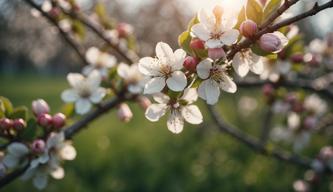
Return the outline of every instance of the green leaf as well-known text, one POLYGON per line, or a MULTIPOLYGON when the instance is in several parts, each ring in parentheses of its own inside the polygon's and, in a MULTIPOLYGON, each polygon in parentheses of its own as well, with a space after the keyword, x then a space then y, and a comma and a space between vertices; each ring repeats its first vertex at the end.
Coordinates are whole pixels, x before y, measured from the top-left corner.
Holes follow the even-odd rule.
POLYGON ((85 38, 86 31, 85 27, 80 21, 76 20, 74 20, 72 25, 74 33, 82 40, 85 38))
POLYGON ((75 108, 74 103, 67 103, 63 105, 61 109, 61 112, 67 117, 72 117, 70 116, 74 115, 74 110, 75 108))
POLYGON ((30 119, 27 123, 27 127, 23 130, 22 131, 20 134, 20 136, 23 140, 28 141, 32 141, 35 137, 37 133, 37 127, 38 129, 37 123, 35 119, 30 119))
POLYGON ((10 113, 10 118, 14 119, 18 119, 21 118, 25 120, 26 120, 28 115, 28 111, 27 107, 23 106, 15 108, 11 114, 10 113))
POLYGON ((208 50, 206 49, 199 50, 198 48, 198 50, 194 50, 194 52, 196 56, 197 57, 203 59, 208 57, 208 50))
POLYGON ((282 5, 282 0, 270 0, 266 5, 264 9, 264 11, 263 15, 265 19, 268 19, 272 14, 273 13, 282 5))
POLYGON ((180 36, 179 34, 178 40, 179 46, 185 50, 188 54, 191 54, 192 52, 191 47, 190 49, 190 45, 191 39, 192 39, 189 31, 187 31, 183 32, 180 36))
POLYGON ((5 116, 5 108, 4 104, 2 100, 0 100, 0 118, 6 117, 5 116))
POLYGON ((195 24, 199 23, 199 20, 197 16, 193 17, 195 18, 192 18, 188 25, 187 30, 190 31, 191 31, 191 29, 195 24))
POLYGON ((13 109, 13 106, 9 99, 6 98, 2 96, 0 96, 0 100, 1 100, 5 110, 4 111, 6 116, 8 116, 12 113, 13 109))
POLYGON ((255 22, 259 25, 261 24, 263 17, 263 8, 260 3, 255 0, 248 0, 246 8, 246 11, 247 19, 253 20, 255 22))
POLYGON ((242 22, 246 20, 246 15, 245 8, 244 5, 240 12, 238 16, 238 22, 235 28, 238 29, 240 29, 240 24, 241 26, 242 22))

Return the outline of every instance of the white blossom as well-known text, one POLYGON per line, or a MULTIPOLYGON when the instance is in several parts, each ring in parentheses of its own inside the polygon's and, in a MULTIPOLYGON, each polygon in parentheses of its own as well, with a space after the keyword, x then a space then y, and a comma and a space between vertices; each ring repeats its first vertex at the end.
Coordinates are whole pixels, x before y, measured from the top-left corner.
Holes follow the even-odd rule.
POLYGON ((228 75, 225 67, 220 65, 215 64, 211 59, 206 59, 202 61, 197 65, 197 72, 199 77, 204 80, 199 86, 198 91, 199 97, 200 97, 205 100, 209 104, 213 105, 213 104, 217 103, 220 93, 220 89, 230 93, 234 93, 237 91, 237 87, 235 83, 233 81, 228 75))
POLYGON ((3 159, 3 163, 6 167, 11 168, 17 167, 18 165, 23 164, 27 161, 26 156, 29 152, 29 148, 25 145, 21 143, 17 142, 14 142, 7 146, 7 152, 3 159))
POLYGON ((62 179, 65 174, 64 170, 61 166, 61 162, 64 160, 71 160, 75 159, 76 155, 76 151, 74 147, 70 143, 65 141, 64 133, 63 132, 59 133, 52 133, 48 139, 47 139, 45 152, 35 159, 31 161, 30 166, 21 178, 25 180, 33 178, 33 183, 35 187, 39 189, 43 189, 47 186, 48 180, 48 175, 51 175, 55 179, 62 179))
POLYGON ((100 73, 102 77, 107 77, 109 72, 109 69, 115 66, 117 61, 115 57, 106 52, 101 51, 97 48, 96 47, 92 47, 87 50, 86 55, 85 54, 86 59, 90 65, 87 66, 83 68, 83 74, 88 75, 94 70, 98 70, 100 73))
POLYGON ((216 6, 212 11, 209 11, 202 9, 198 14, 199 23, 194 25, 191 30, 192 30, 192 34, 200 39, 205 42, 205 45, 209 48, 220 48, 225 45, 230 45, 234 44, 237 40, 239 35, 239 30, 233 29, 237 23, 237 19, 231 15, 225 14, 223 8, 220 6, 216 6))
POLYGON ((313 94, 305 98, 304 104, 304 108, 309 111, 315 113, 313 114, 319 116, 321 115, 327 111, 327 103, 321 99, 315 94, 313 94))
POLYGON ((156 54, 157 58, 148 57, 142 58, 139 62, 139 71, 143 74, 152 78, 146 83, 144 90, 144 94, 150 94, 157 93, 163 90, 166 84, 171 90, 178 92, 184 90, 187 84, 187 79, 185 75, 181 70, 183 67, 183 65, 186 55, 185 51, 181 49, 177 49, 174 53, 168 44, 160 42, 156 46, 156 54))
POLYGON ((264 62, 264 69, 262 73, 261 74, 260 78, 265 80, 268 79, 273 82, 274 82, 278 81, 281 75, 285 75, 289 72, 291 68, 291 64, 287 61, 278 60, 276 61, 267 60, 265 61, 264 62))
POLYGON ((128 91, 134 94, 138 94, 141 93, 144 87, 146 81, 145 80, 143 76, 138 70, 138 65, 136 64, 134 64, 130 66, 126 64, 122 63, 118 65, 117 71, 119 76, 122 77, 127 85, 128 89, 128 91))
POLYGON ((260 75, 264 70, 264 66, 263 59, 262 57, 255 54, 249 49, 248 50, 236 53, 233 59, 232 64, 233 67, 236 73, 241 77, 245 77, 248 73, 250 71, 251 71, 256 74, 260 75))
POLYGON ((196 105, 192 104, 197 100, 198 96, 196 89, 192 88, 184 89, 184 95, 176 101, 174 101, 168 96, 161 93, 155 95, 154 100, 158 103, 152 104, 146 109, 145 115, 147 119, 153 122, 157 121, 169 111, 171 112, 167 121, 167 126, 169 130, 173 133, 177 134, 183 131, 184 121, 185 121, 191 124, 198 124, 202 123, 203 119, 202 115, 199 109, 196 105))
POLYGON ((68 74, 67 79, 69 83, 72 87, 72 89, 68 89, 63 92, 61 96, 62 100, 66 102, 75 102, 75 107, 76 113, 80 114, 84 114, 90 111, 91 107, 92 107, 92 103, 96 104, 101 102, 103 98, 106 94, 106 90, 104 88, 100 87, 101 79, 99 72, 95 71, 94 71, 90 73, 88 77, 86 77, 78 73, 72 73, 68 74))

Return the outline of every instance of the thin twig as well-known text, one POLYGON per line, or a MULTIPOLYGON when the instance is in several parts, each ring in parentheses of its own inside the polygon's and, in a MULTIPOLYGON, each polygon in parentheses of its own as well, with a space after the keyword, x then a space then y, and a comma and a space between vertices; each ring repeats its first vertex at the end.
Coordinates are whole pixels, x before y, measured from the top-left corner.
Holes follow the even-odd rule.
POLYGON ((269 149, 262 145, 261 145, 259 141, 253 137, 227 124, 222 120, 220 116, 216 110, 213 106, 207 105, 208 111, 212 118, 214 122, 218 127, 220 131, 226 133, 238 141, 244 144, 255 151, 263 155, 276 158, 276 159, 281 160, 297 165, 307 168, 311 168, 311 160, 294 154, 291 154, 285 151, 278 149, 269 149))
POLYGON ((25 0, 26 3, 40 12, 50 23, 56 27, 65 41, 72 47, 79 57, 82 62, 86 65, 88 65, 88 63, 85 58, 85 53, 84 48, 80 45, 73 39, 61 28, 56 20, 51 16, 47 13, 42 10, 36 3, 31 0, 25 0))

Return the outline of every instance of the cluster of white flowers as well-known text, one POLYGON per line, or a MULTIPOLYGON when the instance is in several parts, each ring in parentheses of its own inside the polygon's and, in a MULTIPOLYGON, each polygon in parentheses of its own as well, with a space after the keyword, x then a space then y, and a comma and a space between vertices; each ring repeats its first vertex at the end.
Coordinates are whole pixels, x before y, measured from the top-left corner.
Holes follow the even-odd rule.
POLYGON ((36 140, 32 143, 30 147, 22 143, 16 142, 10 144, 7 148, 7 152, 4 158, 2 163, 8 168, 14 168, 22 165, 23 167, 29 163, 28 168, 22 176, 21 178, 25 180, 33 178, 33 183, 36 188, 41 189, 45 188, 48 182, 48 175, 50 174, 53 178, 58 179, 62 179, 65 173, 63 168, 61 166, 62 161, 67 160, 71 160, 75 159, 76 155, 76 151, 69 141, 65 141, 64 135, 63 131, 59 133, 51 133, 49 137, 45 142, 42 140, 36 140))
POLYGON ((327 110, 327 103, 314 94, 306 97, 303 103, 297 104, 299 106, 297 110, 291 108, 293 107, 288 103, 284 102, 275 102, 274 108, 279 109, 274 111, 283 114, 287 114, 287 126, 278 126, 273 129, 272 134, 272 139, 276 141, 280 141, 291 142, 293 143, 293 147, 295 151, 299 151, 309 144, 311 138, 311 134, 318 130, 315 126, 319 120, 319 119, 327 110))

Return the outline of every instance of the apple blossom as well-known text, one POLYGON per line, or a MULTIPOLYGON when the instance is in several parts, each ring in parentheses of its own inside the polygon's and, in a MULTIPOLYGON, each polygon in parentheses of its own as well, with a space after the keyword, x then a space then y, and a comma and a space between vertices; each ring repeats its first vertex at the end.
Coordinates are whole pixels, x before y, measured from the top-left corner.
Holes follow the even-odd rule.
POLYGON ((255 54, 249 49, 247 49, 249 50, 241 51, 235 54, 234 59, 233 57, 232 65, 236 73, 241 77, 245 77, 248 73, 250 71, 251 71, 256 74, 260 75, 264 70, 264 62, 262 57, 255 54))
POLYGON ((198 64, 197 68, 197 72, 199 77, 204 80, 200 85, 198 89, 198 93, 201 98, 205 100, 206 100, 207 104, 213 105, 213 104, 217 103, 220 93, 220 89, 230 93, 234 93, 237 91, 237 87, 233 80, 228 76, 226 67, 224 66, 218 65, 214 63, 211 59, 205 59, 198 64))
POLYGON ((254 21, 250 20, 247 20, 243 22, 242 23, 240 27, 240 33, 245 37, 250 38, 254 36, 258 30, 258 26, 257 25, 254 21))
POLYGON ((315 94, 313 94, 305 98, 304 105, 304 107, 306 110, 311 112, 318 116, 319 116, 326 112, 327 110, 327 103, 321 99, 315 94))
POLYGON ((164 94, 160 93, 154 95, 154 99, 157 103, 151 105, 146 109, 145 115, 147 119, 153 122, 157 121, 169 111, 171 112, 167 121, 167 126, 169 130, 173 133, 177 134, 183 131, 184 121, 185 121, 191 124, 198 124, 202 123, 203 119, 202 115, 198 107, 192 104, 197 100, 198 96, 196 89, 192 88, 186 88, 182 96, 176 100, 172 99, 168 96, 164 94))
POLYGON ((39 154, 44 152, 46 147, 46 145, 44 141, 45 140, 39 139, 35 139, 37 140, 34 140, 31 146, 32 153, 33 152, 39 154))
POLYGON ((17 166, 26 162, 28 153, 29 153, 29 148, 25 145, 21 143, 17 142, 14 142, 7 146, 7 152, 3 159, 3 162, 6 167, 11 168, 17 167, 17 166))
POLYGON ((57 128, 57 129, 61 128, 65 125, 66 117, 63 113, 58 113, 54 115, 53 114, 52 121, 53 127, 57 128))
POLYGON ((261 72, 260 78, 265 80, 268 79, 273 82, 274 82, 278 81, 281 75, 285 75, 289 72, 291 68, 291 64, 287 61, 277 60, 272 60, 264 59, 263 64, 264 62, 263 69, 264 67, 262 74, 261 72))
POLYGON ((45 100, 41 99, 38 99, 32 102, 32 110, 35 116, 37 117, 42 114, 49 113, 50 109, 48 104, 45 100))
POLYGON ((205 49, 205 46, 204 41, 203 41, 198 38, 192 38, 189 46, 190 46, 191 49, 196 50, 205 49))
POLYGON ((196 67, 200 60, 197 58, 191 56, 187 56, 183 64, 184 68, 189 71, 191 72, 195 72, 196 71, 196 67))
POLYGON ((0 118, 0 128, 5 129, 5 130, 9 129, 13 127, 13 121, 10 119, 6 118, 2 118, 1 120, 0 118))
POLYGON ((76 151, 74 147, 69 143, 65 141, 64 133, 63 132, 59 133, 52 133, 47 140, 46 144, 46 148, 43 153, 38 156, 37 158, 32 160, 29 167, 26 171, 21 177, 24 181, 33 177, 33 182, 34 186, 38 189, 43 189, 47 186, 48 178, 49 173, 54 179, 62 179, 65 173, 63 168, 59 164, 64 160, 71 160, 75 159, 76 155, 76 151))
POLYGON ((45 128, 48 128, 52 126, 52 116, 48 114, 42 114, 38 116, 37 120, 38 124, 45 128))
POLYGON ((209 11, 202 9, 198 14, 199 23, 194 25, 191 30, 193 35, 194 35, 206 43, 204 44, 209 48, 221 48, 224 44, 229 46, 233 44, 237 41, 239 34, 239 30, 233 29, 237 23, 237 19, 223 13, 223 7, 216 5, 212 11, 209 11))
POLYGON ((123 78, 127 86, 128 91, 134 94, 137 94, 142 93, 145 83, 145 81, 142 74, 138 71, 138 65, 136 64, 134 64, 130 66, 128 64, 122 63, 118 65, 117 71, 118 75, 123 78))
POLYGON ((80 114, 84 114, 90 111, 93 102, 95 104, 100 103, 106 94, 106 90, 104 88, 100 87, 101 80, 101 76, 99 72, 95 70, 94 70, 86 77, 78 73, 72 73, 68 74, 67 79, 69 83, 72 87, 72 89, 68 89, 64 91, 63 92, 61 96, 62 100, 66 102, 75 102, 75 109, 76 113, 80 114))
POLYGON ((109 73, 109 69, 115 66, 117 61, 115 57, 106 52, 100 51, 99 49, 95 47, 92 47, 87 50, 86 55, 85 54, 86 59, 90 65, 83 68, 83 73, 84 75, 88 75, 94 70, 95 70, 99 71, 102 77, 107 77, 109 73))
POLYGON ((117 114, 119 119, 124 122, 128 122, 132 119, 133 115, 132 111, 131 110, 127 104, 125 103, 123 103, 119 105, 117 114))
POLYGON ((226 56, 226 54, 223 48, 209 48, 208 51, 208 57, 214 60, 217 60, 222 58, 226 56))
POLYGON ((174 53, 168 44, 160 42, 156 46, 156 54, 157 58, 147 57, 140 59, 139 64, 139 71, 143 74, 152 78, 146 83, 144 90, 144 94, 150 94, 157 93, 163 90, 166 84, 170 90, 178 92, 184 90, 187 84, 187 79, 185 75, 181 70, 183 67, 183 65, 186 55, 185 51, 181 49, 177 49, 174 53))
POLYGON ((22 130, 23 129, 27 126, 26 122, 21 118, 17 119, 16 118, 13 122, 13 127, 18 131, 22 130))

